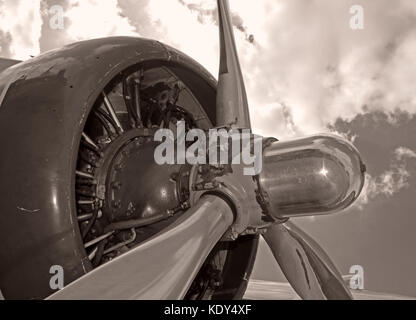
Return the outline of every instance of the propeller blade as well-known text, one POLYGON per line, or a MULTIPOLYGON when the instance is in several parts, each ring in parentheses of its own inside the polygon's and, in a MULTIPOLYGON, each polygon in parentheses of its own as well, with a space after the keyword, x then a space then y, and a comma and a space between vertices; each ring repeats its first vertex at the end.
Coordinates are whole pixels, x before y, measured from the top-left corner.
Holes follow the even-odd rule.
POLYGON ((228 0, 217 0, 219 16, 220 42, 220 65, 218 86, 217 93, 217 126, 224 126, 230 125, 235 128, 244 128, 251 129, 250 118, 246 91, 237 52, 232 24, 230 14, 229 4, 228 0))
POLYGON ((178 300, 184 297, 191 284, 210 252, 231 225, 234 219, 232 210, 228 204, 220 198, 215 196, 205 196, 195 205, 170 226, 159 234, 123 255, 92 271, 69 285, 48 298, 55 300, 92 299, 107 300, 111 299, 134 300, 160 299, 167 300, 178 300))
POLYGON ((270 227, 264 237, 271 250, 287 279, 294 289, 302 299, 309 300, 319 300, 323 299, 334 300, 348 300, 352 299, 352 295, 343 280, 341 275, 331 260, 317 242, 304 232, 293 224, 289 222, 284 224, 276 224, 270 227))

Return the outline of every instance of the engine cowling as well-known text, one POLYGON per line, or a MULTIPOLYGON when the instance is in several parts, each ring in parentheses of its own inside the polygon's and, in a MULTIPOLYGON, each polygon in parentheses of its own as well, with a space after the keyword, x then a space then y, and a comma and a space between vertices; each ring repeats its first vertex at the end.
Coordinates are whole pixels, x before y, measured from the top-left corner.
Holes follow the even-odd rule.
MULTIPOLYGON (((89 272, 92 266, 84 246, 77 220, 76 175, 78 154, 83 131, 90 112, 100 95, 110 82, 121 73, 140 64, 149 69, 161 66, 166 67, 187 86, 206 114, 206 123, 215 124, 216 81, 201 65, 185 55, 156 41, 127 37, 117 37, 80 42, 44 54, 6 69, 0 73, 1 106, 0 111, 0 145, 5 151, 0 160, 0 243, 0 288, 6 299, 42 299, 55 292, 49 285, 52 275, 50 271, 52 266, 59 265, 64 269, 65 285, 70 283, 89 272)), ((226 298, 237 297, 242 294, 241 288, 245 286, 245 274, 251 272, 257 246, 257 237, 252 236, 241 240, 232 250, 240 252, 231 259, 242 271, 235 274, 229 282, 232 295, 226 298)))

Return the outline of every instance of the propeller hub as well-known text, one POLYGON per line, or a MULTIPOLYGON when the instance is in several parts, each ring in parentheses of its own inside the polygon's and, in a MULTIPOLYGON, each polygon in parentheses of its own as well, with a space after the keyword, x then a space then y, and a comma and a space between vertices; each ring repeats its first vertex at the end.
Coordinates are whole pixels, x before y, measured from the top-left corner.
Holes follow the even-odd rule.
POLYGON ((275 142, 265 148, 263 159, 263 169, 257 180, 263 206, 269 215, 277 219, 285 219, 299 216, 320 215, 338 212, 352 204, 358 197, 364 185, 365 167, 357 150, 353 145, 344 139, 331 135, 318 135, 285 142, 275 142))

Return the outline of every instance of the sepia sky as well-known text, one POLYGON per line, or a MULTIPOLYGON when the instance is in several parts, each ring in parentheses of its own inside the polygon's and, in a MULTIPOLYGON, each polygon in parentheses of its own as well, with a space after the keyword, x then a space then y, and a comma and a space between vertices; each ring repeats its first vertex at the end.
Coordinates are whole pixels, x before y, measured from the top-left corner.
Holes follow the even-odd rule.
MULTIPOLYGON (((368 169, 367 182, 362 196, 354 207, 338 215, 315 218, 303 218, 295 221, 319 241, 346 275, 353 264, 364 266, 366 289, 416 296, 416 141, 416 2, 412 0, 256 0, 230 0, 237 43, 246 84, 253 125, 257 133, 282 139, 320 132, 336 132, 352 140, 361 152, 368 169), (364 30, 354 30, 350 28, 351 5, 361 5, 364 10, 364 30)), ((75 41, 107 36, 130 35, 156 39, 179 49, 200 62, 216 77, 218 70, 218 34, 216 1, 211 0, 0 0, 0 56, 25 60, 44 52, 75 41), (59 4, 64 10, 64 28, 55 30, 50 27, 50 7, 59 4)), ((267 248, 262 243, 254 273, 255 278, 270 280, 283 280, 267 248)))

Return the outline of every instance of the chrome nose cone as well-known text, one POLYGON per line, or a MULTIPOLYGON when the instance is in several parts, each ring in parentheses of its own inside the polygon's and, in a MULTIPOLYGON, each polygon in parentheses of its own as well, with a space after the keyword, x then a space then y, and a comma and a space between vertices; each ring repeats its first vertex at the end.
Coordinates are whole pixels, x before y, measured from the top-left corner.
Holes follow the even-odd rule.
POLYGON ((330 214, 339 211, 349 206, 357 199, 364 185, 364 179, 365 167, 356 148, 351 143, 344 139, 333 135, 318 135, 285 142, 275 142, 265 149, 263 157, 263 170, 259 176, 259 187, 264 204, 269 214, 275 218, 281 219, 302 216, 330 214))

